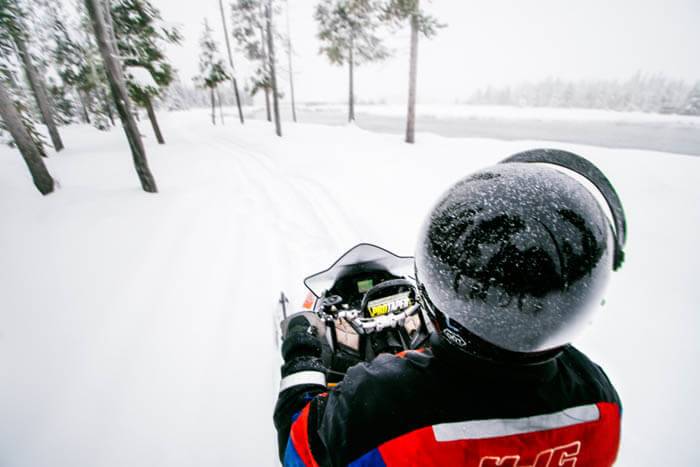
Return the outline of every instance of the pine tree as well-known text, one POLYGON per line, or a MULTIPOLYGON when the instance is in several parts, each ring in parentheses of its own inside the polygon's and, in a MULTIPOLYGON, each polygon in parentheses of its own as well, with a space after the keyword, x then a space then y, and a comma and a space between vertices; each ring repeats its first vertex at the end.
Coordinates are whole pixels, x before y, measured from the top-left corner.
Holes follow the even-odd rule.
POLYGON ((54 119, 52 105, 50 101, 46 85, 42 76, 36 66, 34 57, 31 52, 30 38, 27 34, 28 28, 24 23, 25 11, 17 0, 0 0, 0 17, 2 17, 2 27, 14 43, 16 53, 22 63, 27 80, 34 96, 42 118, 43 123, 47 126, 52 142, 56 151, 63 150, 63 144, 54 119))
POLYGON ((279 107, 279 98, 276 75, 276 66, 274 42, 273 23, 273 9, 272 0, 268 0, 265 6, 266 24, 266 28, 268 44, 269 56, 268 61, 270 73, 270 81, 273 100, 274 115, 276 132, 277 136, 282 136, 281 123, 279 107))
POLYGON ((164 24, 159 11, 147 0, 117 0, 111 2, 112 16, 119 54, 123 61, 129 93, 134 102, 146 109, 158 142, 163 145, 164 141, 153 109, 153 99, 162 95, 165 90, 175 79, 175 70, 165 56, 164 49, 167 44, 179 44, 182 38, 177 28, 169 27, 164 24))
POLYGON ((271 121, 270 97, 271 83, 268 61, 268 41, 266 35, 266 23, 263 0, 236 0, 231 4, 232 22, 232 33, 238 49, 245 53, 247 59, 258 63, 253 73, 249 87, 249 92, 254 95, 261 90, 265 93, 267 120, 271 121))
MULTIPOLYGON (((39 123, 32 113, 29 103, 26 98, 29 93, 22 85, 19 60, 15 52, 15 45, 13 37, 13 29, 16 25, 19 12, 16 8, 14 3, 4 0, 0 0, 0 79, 7 83, 6 92, 14 107, 32 143, 42 157, 46 157, 45 140, 36 128, 39 123)), ((0 121, 0 133, 8 130, 4 122, 0 121)), ((11 146, 15 145, 15 141, 11 138, 8 142, 11 146)))
POLYGON ((289 13, 289 0, 287 0, 285 11, 286 13, 286 37, 285 50, 287 54, 288 62, 289 88, 290 86, 291 101, 292 117, 294 122, 297 122, 294 87, 294 75, 293 70, 292 57, 294 50, 292 46, 289 13))
POLYGON ((89 15, 83 0, 76 0, 77 18, 79 23, 77 27, 70 27, 66 24, 64 31, 68 45, 65 50, 66 56, 66 65, 76 79, 75 86, 83 112, 84 119, 100 130, 106 130, 114 126, 113 105, 109 97, 109 85, 98 46, 95 40, 94 31, 89 15))
POLYGON ((435 18, 427 14, 420 9, 419 0, 389 0, 388 4, 384 6, 384 18, 398 26, 409 20, 411 32, 410 51, 409 85, 407 119, 406 130, 406 137, 405 141, 408 143, 414 143, 415 139, 415 117, 417 70, 417 60, 419 33, 428 39, 437 33, 437 28, 444 27, 435 18))
POLYGON ((69 4, 60 4, 51 0, 34 0, 33 15, 38 18, 34 21, 36 33, 47 51, 45 65, 49 72, 48 85, 57 115, 66 124, 82 120, 87 123, 91 121, 85 96, 86 81, 81 74, 81 69, 86 66, 86 53, 85 48, 77 38, 77 27, 71 20, 77 16, 76 11, 68 9, 69 4))
POLYGON ((24 159, 30 172, 35 185, 40 192, 44 195, 51 193, 54 189, 54 181, 45 166, 41 158, 42 154, 39 148, 34 142, 26 127, 22 122, 21 116, 15 107, 2 79, 0 79, 0 115, 5 126, 12 136, 24 159))
POLYGON ((0 133, 9 132, 11 139, 11 144, 18 148, 29 170, 36 187, 44 195, 52 192, 54 188, 54 183, 41 158, 46 156, 43 147, 43 140, 35 128, 35 122, 27 110, 20 93, 15 91, 10 84, 18 81, 16 77, 18 64, 13 61, 14 42, 8 27, 8 17, 15 12, 0 1, 0 133))
POLYGON ((30 29, 29 35, 33 38, 34 43, 41 44, 41 53, 34 56, 37 67, 45 78, 48 93, 55 112, 55 119, 61 126, 78 121, 80 104, 74 86, 67 84, 61 75, 60 68, 56 60, 56 53, 64 44, 60 43, 64 36, 57 34, 58 29, 64 27, 64 18, 70 17, 71 13, 69 7, 53 0, 31 0, 32 8, 28 10, 28 19, 25 23, 30 29))
POLYGON ((231 78, 225 65, 219 54, 218 47, 212 36, 213 31, 205 18, 203 25, 204 29, 200 41, 201 52, 199 64, 200 75, 196 76, 195 81, 198 86, 209 90, 211 98, 212 118, 213 124, 216 124, 215 104, 215 96, 216 90, 219 84, 231 78))
POLYGON ((379 30, 382 24, 380 20, 381 4, 375 0, 323 0, 317 5, 314 16, 318 24, 318 37, 321 42, 320 53, 324 54, 332 64, 343 65, 348 64, 349 76, 348 121, 355 121, 354 102, 354 67, 363 63, 385 59, 389 56, 389 52, 378 35, 379 30))
POLYGON ((243 116, 241 100, 238 87, 233 60, 233 57, 228 34, 228 30, 223 2, 223 0, 219 0, 219 4, 225 40, 231 73, 231 79, 236 101, 239 117, 241 124, 244 124, 244 116, 243 116))
POLYGON ((682 109, 684 114, 693 115, 700 115, 700 81, 695 83, 695 84, 692 90, 688 94, 682 109))
POLYGON ((116 58, 116 51, 113 47, 112 40, 105 19, 109 12, 104 9, 101 0, 84 0, 88 12, 103 61, 114 103, 120 117, 131 150, 135 168, 144 191, 153 193, 157 192, 156 183, 149 169, 145 151, 139 130, 134 119, 121 65, 116 58))

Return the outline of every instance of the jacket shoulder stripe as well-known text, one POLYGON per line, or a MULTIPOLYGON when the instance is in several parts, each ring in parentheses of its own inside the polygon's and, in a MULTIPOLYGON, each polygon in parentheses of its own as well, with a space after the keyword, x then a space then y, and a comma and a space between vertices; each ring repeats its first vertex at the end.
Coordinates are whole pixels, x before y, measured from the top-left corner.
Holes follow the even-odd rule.
POLYGON ((440 442, 468 439, 479 439, 528 433, 566 427, 585 422, 597 421, 600 415, 598 408, 594 403, 566 409, 558 412, 521 418, 476 420, 433 425, 435 439, 440 442))
MULTIPOLYGON (((536 430, 523 430, 514 434, 504 434, 488 437, 481 435, 466 438, 454 436, 447 439, 438 440, 433 426, 428 426, 415 430, 383 443, 378 449, 382 459, 387 466, 410 465, 433 466, 453 465, 457 464, 474 467, 504 467, 574 465, 603 467, 613 465, 618 452, 620 431, 620 414, 618 404, 603 402, 597 404, 597 417, 593 420, 579 419, 561 426, 543 428, 540 420, 534 417, 538 425, 536 430)), ((593 418, 594 411, 569 412, 569 418, 577 415, 593 418)))

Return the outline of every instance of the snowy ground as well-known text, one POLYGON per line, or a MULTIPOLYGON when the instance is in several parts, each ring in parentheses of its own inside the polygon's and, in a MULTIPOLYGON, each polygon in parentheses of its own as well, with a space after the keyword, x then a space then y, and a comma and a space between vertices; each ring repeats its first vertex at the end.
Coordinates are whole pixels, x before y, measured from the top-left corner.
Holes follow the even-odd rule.
MULTIPOLYGON (((325 267, 355 242, 375 242, 400 254, 411 254, 419 224, 438 194, 461 176, 521 150, 544 145, 536 142, 446 138, 420 133, 416 146, 401 144, 401 138, 345 127, 285 124, 283 139, 274 138, 269 124, 251 121, 243 128, 229 119, 226 126, 211 127, 204 110, 161 115, 167 146, 156 145, 146 124, 147 150, 161 193, 151 196, 140 191, 121 130, 106 134, 78 126, 63 130, 68 150, 49 159, 49 168, 63 188, 43 199, 33 187, 17 152, 0 147, 0 431, 0 466, 154 466, 275 465, 276 459, 272 413, 278 376, 272 321, 279 290, 286 289, 299 304, 302 277, 325 267)), ((696 285, 700 223, 700 158, 643 151, 545 143, 588 156, 606 172, 617 187, 628 214, 629 236, 626 265, 615 275, 603 312, 577 344, 605 367, 625 403, 620 466, 697 465, 700 379, 697 372, 700 289, 696 285)))

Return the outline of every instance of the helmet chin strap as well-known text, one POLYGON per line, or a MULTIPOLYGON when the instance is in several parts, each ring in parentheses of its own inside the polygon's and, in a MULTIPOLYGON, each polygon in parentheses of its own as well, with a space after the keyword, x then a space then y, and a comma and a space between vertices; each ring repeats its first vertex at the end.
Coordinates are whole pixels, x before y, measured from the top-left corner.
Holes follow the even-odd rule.
POLYGON ((468 355, 494 364, 509 365, 534 365, 543 363, 556 357, 562 351, 563 347, 537 352, 526 353, 507 350, 497 346, 479 337, 445 315, 434 305, 422 284, 418 280, 418 300, 435 326, 437 333, 452 347, 468 355))

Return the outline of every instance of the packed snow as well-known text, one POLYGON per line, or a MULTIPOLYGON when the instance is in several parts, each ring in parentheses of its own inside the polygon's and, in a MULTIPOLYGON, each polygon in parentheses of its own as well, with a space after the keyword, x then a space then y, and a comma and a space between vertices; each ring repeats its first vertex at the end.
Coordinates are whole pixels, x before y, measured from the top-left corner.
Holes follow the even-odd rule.
POLYGON ((0 466, 35 466, 276 465, 277 459, 272 414, 279 379, 274 324, 280 290, 286 290, 294 305, 302 303, 302 277, 325 268, 356 242, 373 242, 400 254, 412 254, 419 226, 438 195, 459 178, 521 150, 545 146, 571 150, 596 162, 616 185, 628 215, 627 261, 613 279, 603 309, 577 345, 605 368, 624 404, 620 466, 696 465, 699 379, 696 367, 700 356, 697 276, 700 223, 700 158, 654 152, 522 141, 447 138, 418 133, 416 145, 405 145, 400 136, 366 132, 358 128, 285 123, 283 138, 275 138, 271 124, 258 121, 212 127, 205 110, 160 114, 166 145, 157 146, 146 121, 142 125, 148 155, 160 192, 154 195, 141 192, 122 131, 104 133, 82 125, 62 129, 67 150, 47 159, 49 169, 61 185, 57 192, 44 198, 34 189, 17 150, 0 147, 0 449, 0 466))

